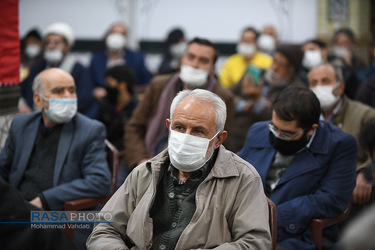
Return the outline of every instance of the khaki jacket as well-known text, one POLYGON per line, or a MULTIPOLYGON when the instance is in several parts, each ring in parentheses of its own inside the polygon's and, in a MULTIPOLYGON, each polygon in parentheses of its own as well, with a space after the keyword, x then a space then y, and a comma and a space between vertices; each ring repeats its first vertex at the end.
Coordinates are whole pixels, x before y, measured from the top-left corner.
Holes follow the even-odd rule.
MULTIPOLYGON (((180 236, 175 249, 271 249, 271 238, 269 228, 267 202, 260 177, 254 168, 248 163, 233 153, 221 146, 215 163, 211 171, 203 182, 198 186, 196 194, 196 210, 190 222, 180 236)), ((113 211, 114 223, 100 223, 94 229, 87 242, 88 249, 130 249, 125 243, 133 242, 131 249, 150 249, 152 242, 153 225, 149 213, 155 197, 157 185, 163 174, 168 168, 169 163, 168 152, 165 150, 152 159, 140 165, 133 170, 124 183, 103 208, 102 211, 113 211)))
MULTIPOLYGON (((354 101, 343 95, 343 101, 342 106, 335 116, 334 116, 332 122, 335 125, 343 131, 348 133, 355 137, 358 143, 358 138, 361 128, 368 122, 375 118, 375 109, 369 106, 364 104, 357 101, 354 101)), ((365 153, 360 151, 359 153, 359 157, 357 165, 357 170, 358 170, 364 167, 369 163, 370 157, 366 156, 365 153)))

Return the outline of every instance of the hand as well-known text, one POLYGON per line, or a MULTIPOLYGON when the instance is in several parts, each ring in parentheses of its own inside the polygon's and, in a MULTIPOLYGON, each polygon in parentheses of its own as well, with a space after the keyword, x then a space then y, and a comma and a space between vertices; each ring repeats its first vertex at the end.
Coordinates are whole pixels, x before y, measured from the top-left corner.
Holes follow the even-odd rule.
POLYGON ((37 197, 35 198, 29 202, 31 204, 41 209, 43 209, 43 207, 41 201, 39 197, 37 197))
POLYGON ((256 101, 261 97, 262 91, 262 80, 259 80, 258 85, 257 87, 256 85, 255 87, 253 78, 247 74, 244 75, 246 76, 244 76, 241 88, 241 94, 254 101, 256 101))
POLYGON ((255 103, 251 100, 248 100, 242 111, 250 114, 254 114, 253 107, 253 103, 255 103))
POLYGON ((107 92, 105 88, 100 87, 96 87, 93 92, 94 97, 98 100, 100 100, 106 96, 107 94, 107 92))
POLYGON ((363 173, 361 172, 360 171, 357 175, 357 181, 356 186, 353 192, 353 203, 356 204, 361 205, 365 204, 369 201, 371 197, 372 187, 371 183, 368 182, 365 178, 363 173))

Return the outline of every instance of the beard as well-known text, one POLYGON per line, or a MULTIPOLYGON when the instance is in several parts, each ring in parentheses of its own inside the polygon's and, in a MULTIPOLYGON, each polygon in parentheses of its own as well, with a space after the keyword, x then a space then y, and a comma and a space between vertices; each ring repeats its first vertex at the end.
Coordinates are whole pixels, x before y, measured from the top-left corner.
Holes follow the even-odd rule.
POLYGON ((273 87, 286 85, 290 77, 289 73, 288 76, 284 77, 282 77, 277 73, 271 69, 268 69, 265 74, 265 79, 270 86, 273 87))

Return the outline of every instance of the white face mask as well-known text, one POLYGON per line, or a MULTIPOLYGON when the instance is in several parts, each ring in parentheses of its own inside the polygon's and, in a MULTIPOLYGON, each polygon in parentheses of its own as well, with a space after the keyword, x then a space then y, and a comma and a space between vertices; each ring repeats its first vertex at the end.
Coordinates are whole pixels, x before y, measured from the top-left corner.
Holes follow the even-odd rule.
POLYGON ((349 52, 347 49, 347 48, 340 46, 335 46, 333 49, 333 53, 338 57, 344 57, 348 56, 349 52))
POLYGON ((304 57, 302 62, 303 66, 307 68, 307 69, 311 69, 323 63, 323 59, 320 51, 318 50, 308 50, 304 52, 304 57))
POLYGON ((44 53, 44 57, 47 62, 51 64, 55 64, 61 62, 63 58, 63 52, 61 50, 57 49, 54 49, 50 50, 45 50, 44 53))
POLYGON ((246 57, 251 56, 255 53, 257 49, 255 45, 254 44, 240 43, 237 46, 237 53, 238 53, 246 57))
POLYGON ((336 96, 333 94, 333 90, 337 88, 340 84, 340 82, 338 82, 334 85, 328 86, 316 86, 311 89, 315 94, 319 100, 320 101, 321 109, 324 111, 329 110, 333 105, 337 103, 337 102, 340 98, 340 96, 336 96))
POLYGON ((26 55, 30 58, 34 58, 35 57, 39 54, 41 50, 40 46, 39 46, 35 44, 31 44, 26 46, 25 51, 26 55))
POLYGON ((274 51, 275 49, 275 39, 271 36, 267 34, 261 34, 258 39, 257 42, 257 43, 259 50, 266 52, 266 53, 270 53, 274 51))
POLYGON ((185 42, 179 42, 179 43, 171 45, 170 48, 170 52, 173 58, 179 59, 183 57, 187 48, 187 43, 185 42))
POLYGON ((168 151, 171 163, 176 168, 182 171, 187 172, 193 172, 204 166, 204 165, 211 157, 215 149, 209 150, 212 152, 208 152, 208 148, 210 141, 214 139, 220 131, 217 132, 214 137, 210 139, 193 136, 188 134, 182 133, 172 130, 170 130, 170 134, 168 142, 168 151))
POLYGON ((126 37, 123 35, 119 33, 112 33, 111 35, 110 33, 106 39, 106 45, 109 50, 114 50, 112 51, 120 50, 124 48, 125 48, 126 44, 126 37))
POLYGON ((182 65, 181 68, 180 72, 180 76, 179 76, 183 83, 187 84, 190 88, 200 87, 204 85, 207 82, 210 71, 211 70, 207 70, 199 69, 186 65, 182 65))
POLYGON ((63 99, 57 99, 49 98, 49 99, 42 96, 41 97, 41 98, 49 102, 49 106, 48 110, 44 109, 45 113, 50 120, 54 123, 57 124, 64 123, 68 122, 73 118, 77 111, 77 100, 76 98, 72 99, 67 98, 63 99))

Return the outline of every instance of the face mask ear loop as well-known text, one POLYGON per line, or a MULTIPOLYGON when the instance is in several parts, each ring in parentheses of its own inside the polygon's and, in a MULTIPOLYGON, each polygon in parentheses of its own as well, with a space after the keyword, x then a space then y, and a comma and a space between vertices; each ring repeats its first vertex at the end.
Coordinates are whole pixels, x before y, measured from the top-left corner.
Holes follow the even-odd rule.
POLYGON ((39 94, 40 98, 48 102, 49 102, 49 98, 44 97, 44 95, 43 94, 39 94))
POLYGON ((208 141, 212 141, 221 131, 219 131, 208 141))

